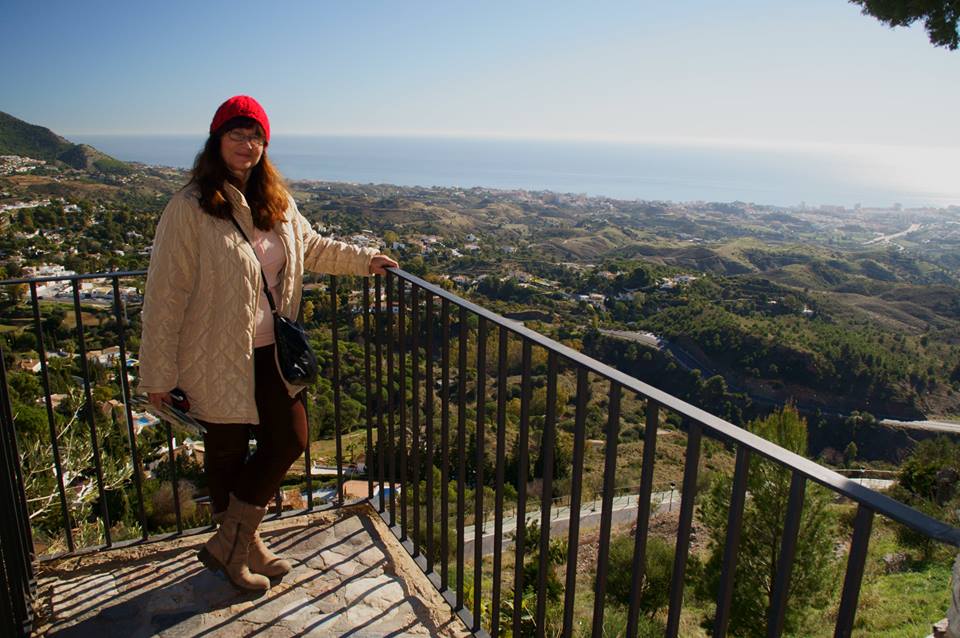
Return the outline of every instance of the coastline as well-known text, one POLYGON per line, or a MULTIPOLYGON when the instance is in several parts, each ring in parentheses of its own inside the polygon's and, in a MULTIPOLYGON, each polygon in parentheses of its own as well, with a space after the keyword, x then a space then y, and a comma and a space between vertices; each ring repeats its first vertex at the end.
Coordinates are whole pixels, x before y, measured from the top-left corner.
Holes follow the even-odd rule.
MULTIPOLYGON (((336 136, 286 136, 277 134, 270 147, 271 157, 288 180, 423 187, 485 188, 507 191, 525 190, 588 195, 625 201, 698 202, 748 202, 780 208, 831 207, 944 207, 960 203, 960 192, 951 180, 941 184, 925 174, 922 165, 901 165, 889 158, 867 158, 824 149, 784 149, 597 142, 488 139, 336 136)), ((75 135, 70 139, 89 144, 118 159, 174 168, 189 168, 204 139, 200 136, 164 135, 75 135)))

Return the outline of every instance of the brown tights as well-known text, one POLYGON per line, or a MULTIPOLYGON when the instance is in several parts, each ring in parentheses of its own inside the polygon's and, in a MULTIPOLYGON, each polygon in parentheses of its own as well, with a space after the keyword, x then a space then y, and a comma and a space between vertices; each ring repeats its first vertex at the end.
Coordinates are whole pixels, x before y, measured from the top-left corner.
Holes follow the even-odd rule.
POLYGON ((307 422, 305 410, 299 399, 290 397, 277 369, 274 356, 274 345, 255 348, 255 398, 260 420, 259 425, 204 423, 208 433, 204 434, 205 450, 205 471, 214 513, 228 509, 230 491, 244 502, 264 507, 276 493, 288 469, 303 453, 307 443, 307 422), (257 442, 256 451, 248 457, 248 441, 251 430, 257 442))

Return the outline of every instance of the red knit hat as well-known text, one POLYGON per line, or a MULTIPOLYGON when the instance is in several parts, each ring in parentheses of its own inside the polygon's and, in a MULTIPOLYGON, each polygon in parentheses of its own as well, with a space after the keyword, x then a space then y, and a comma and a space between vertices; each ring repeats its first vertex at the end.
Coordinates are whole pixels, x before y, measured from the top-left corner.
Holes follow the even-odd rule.
POLYGON ((254 98, 244 95, 238 95, 230 98, 221 104, 214 116, 210 126, 210 134, 214 133, 230 120, 237 117, 244 117, 249 118, 257 122, 263 130, 266 143, 270 138, 270 127, 268 118, 263 108, 254 98))

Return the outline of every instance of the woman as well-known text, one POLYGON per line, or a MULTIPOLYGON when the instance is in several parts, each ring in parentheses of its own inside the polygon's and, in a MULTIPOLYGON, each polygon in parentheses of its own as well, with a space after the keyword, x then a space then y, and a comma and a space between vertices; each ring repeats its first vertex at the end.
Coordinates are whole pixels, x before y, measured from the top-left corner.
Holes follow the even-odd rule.
POLYGON ((207 427, 205 469, 218 530, 198 555, 210 569, 222 570, 238 588, 265 592, 272 578, 283 577, 291 565, 269 551, 256 533, 268 502, 276 492, 288 468, 302 454, 308 442, 308 423, 298 394, 304 388, 288 384, 280 375, 275 354, 272 316, 263 286, 264 276, 279 313, 292 319, 298 315, 304 271, 357 275, 381 274, 398 263, 374 250, 320 237, 298 210, 266 152, 270 137, 270 124, 262 107, 249 96, 232 96, 214 114, 208 140, 196 160, 190 182, 167 204, 157 227, 147 279, 140 356, 141 389, 155 406, 171 402, 170 391, 178 387, 186 393, 192 415, 207 427), (257 442, 256 452, 248 458, 248 430, 252 426, 257 442))

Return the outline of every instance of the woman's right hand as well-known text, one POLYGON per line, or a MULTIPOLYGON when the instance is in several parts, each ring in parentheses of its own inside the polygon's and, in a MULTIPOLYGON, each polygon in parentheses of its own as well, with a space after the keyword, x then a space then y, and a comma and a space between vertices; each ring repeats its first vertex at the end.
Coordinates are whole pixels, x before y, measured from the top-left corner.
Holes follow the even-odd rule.
POLYGON ((165 403, 171 406, 172 402, 170 392, 158 393, 148 392, 148 401, 157 409, 162 409, 162 405, 165 403))

